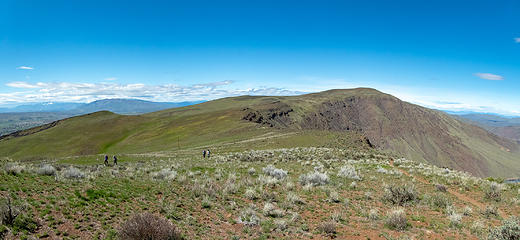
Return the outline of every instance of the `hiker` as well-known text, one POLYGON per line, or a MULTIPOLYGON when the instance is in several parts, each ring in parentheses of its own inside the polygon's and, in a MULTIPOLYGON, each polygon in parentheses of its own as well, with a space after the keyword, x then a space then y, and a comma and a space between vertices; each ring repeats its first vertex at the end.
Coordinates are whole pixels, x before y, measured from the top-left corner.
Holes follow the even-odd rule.
POLYGON ((206 156, 206 150, 203 150, 203 158, 207 157, 206 156))
POLYGON ((107 166, 108 166, 109 162, 108 164, 108 155, 105 155, 104 161, 104 165, 107 166))
POLYGON ((117 165, 117 157, 114 155, 113 157, 114 165, 117 165))
POLYGON ((210 158, 210 150, 208 148, 207 153, 207 158, 210 158))

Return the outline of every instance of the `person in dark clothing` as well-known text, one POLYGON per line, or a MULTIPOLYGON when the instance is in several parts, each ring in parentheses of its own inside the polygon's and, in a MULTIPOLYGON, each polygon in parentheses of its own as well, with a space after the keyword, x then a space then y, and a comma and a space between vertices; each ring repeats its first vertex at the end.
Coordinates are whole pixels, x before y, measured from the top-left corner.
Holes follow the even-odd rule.
POLYGON ((109 162, 108 164, 108 155, 105 155, 104 161, 104 165, 107 166, 108 166, 109 162))
POLYGON ((210 150, 208 148, 207 153, 207 158, 210 158, 210 150))
POLYGON ((114 155, 113 157, 114 165, 117 165, 117 160, 118 160, 116 156, 114 155))
POLYGON ((203 158, 207 157, 206 156, 206 150, 203 150, 203 158))

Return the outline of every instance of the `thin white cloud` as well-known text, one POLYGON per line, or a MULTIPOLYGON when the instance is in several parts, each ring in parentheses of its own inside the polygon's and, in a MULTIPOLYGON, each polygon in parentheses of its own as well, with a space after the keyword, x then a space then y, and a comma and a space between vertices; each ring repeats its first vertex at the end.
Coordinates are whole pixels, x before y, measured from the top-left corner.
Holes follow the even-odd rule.
POLYGON ((504 78, 504 77, 499 75, 488 73, 475 73, 474 75, 482 79, 488 80, 492 80, 496 81, 499 80, 503 80, 504 78))
POLYGON ((516 37, 518 38, 514 38, 514 39, 516 43, 520 43, 520 37, 516 37))
POLYGON ((103 80, 110 81, 114 81, 118 79, 117 77, 108 77, 103 80))
POLYGON ((173 102, 203 100, 210 100, 225 97, 244 95, 292 95, 301 94, 302 92, 294 91, 281 88, 264 87, 244 89, 233 89, 228 86, 234 82, 230 80, 185 86, 173 84, 158 85, 136 84, 96 83, 72 83, 68 82, 50 83, 40 82, 36 83, 22 82, 11 82, 6 84, 7 86, 20 89, 19 91, 8 93, 0 93, 0 104, 15 103, 40 102, 89 102, 102 99, 113 98, 129 98, 163 102, 173 102))
POLYGON ((17 67, 17 69, 24 70, 31 70, 35 69, 32 67, 24 66, 21 66, 17 67))
POLYGON ((429 108, 453 112, 469 112, 488 113, 492 113, 510 116, 520 116, 520 111, 514 109, 519 109, 519 105, 513 103, 506 106, 501 102, 496 102, 487 98, 483 98, 473 95, 463 95, 455 94, 455 96, 448 94, 447 96, 441 97, 435 94, 431 95, 423 93, 414 93, 399 91, 395 91, 391 90, 387 91, 383 91, 391 94, 401 99, 402 100, 429 108), (444 100, 439 100, 440 98, 444 100))
POLYGON ((32 84, 25 82, 17 81, 19 82, 11 82, 6 84, 7 86, 15 88, 27 88, 32 89, 41 87, 38 85, 42 83, 32 84))

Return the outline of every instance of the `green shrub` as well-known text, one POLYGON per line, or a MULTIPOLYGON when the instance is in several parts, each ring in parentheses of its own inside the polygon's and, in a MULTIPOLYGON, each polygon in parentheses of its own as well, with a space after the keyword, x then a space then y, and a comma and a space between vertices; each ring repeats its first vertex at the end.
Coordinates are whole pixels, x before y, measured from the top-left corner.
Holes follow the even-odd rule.
POLYGON ((429 198, 429 204, 433 207, 444 209, 448 206, 452 204, 451 203, 450 199, 443 194, 438 193, 433 195, 429 198))

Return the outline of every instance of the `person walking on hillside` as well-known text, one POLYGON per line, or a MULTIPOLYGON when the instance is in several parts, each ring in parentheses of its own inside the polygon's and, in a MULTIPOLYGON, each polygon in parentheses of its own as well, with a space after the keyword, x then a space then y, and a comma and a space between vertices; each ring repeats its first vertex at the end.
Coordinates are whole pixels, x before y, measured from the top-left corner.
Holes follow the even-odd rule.
POLYGON ((206 150, 203 150, 203 158, 207 157, 206 156, 206 150))
POLYGON ((210 150, 208 148, 207 153, 207 158, 210 158, 210 150))
POLYGON ((108 155, 105 155, 104 161, 104 165, 107 166, 108 166, 109 162, 108 164, 108 155))
POLYGON ((118 160, 116 156, 115 155, 113 156, 114 166, 117 165, 117 160, 118 160))

